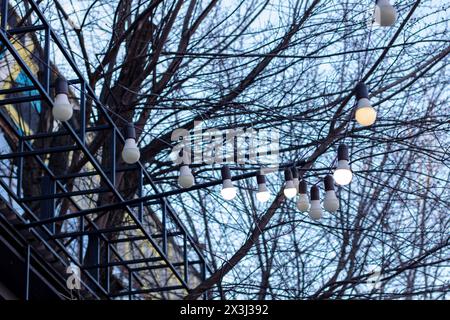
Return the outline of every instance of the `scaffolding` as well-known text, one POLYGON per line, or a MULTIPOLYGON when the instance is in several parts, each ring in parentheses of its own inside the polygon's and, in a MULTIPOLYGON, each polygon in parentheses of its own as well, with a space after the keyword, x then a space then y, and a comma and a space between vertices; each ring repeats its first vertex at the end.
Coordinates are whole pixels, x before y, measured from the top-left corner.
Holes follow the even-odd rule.
POLYGON ((76 296, 80 299, 117 299, 168 298, 171 293, 181 298, 194 286, 204 280, 211 271, 197 243, 189 234, 179 217, 153 181, 142 162, 132 165, 124 165, 117 156, 117 150, 124 142, 124 137, 108 111, 101 103, 34 0, 19 1, 26 5, 28 17, 21 19, 20 26, 10 20, 11 1, 1 0, 1 25, 0 29, 1 51, 11 57, 30 81, 30 85, 18 85, 0 89, 1 106, 22 104, 40 101, 42 108, 50 108, 54 102, 52 96, 54 72, 51 66, 51 46, 58 49, 66 66, 75 77, 68 79, 69 85, 78 89, 71 95, 78 103, 79 109, 71 120, 48 132, 23 132, 11 118, 0 112, 1 126, 15 144, 10 152, 0 154, 0 161, 9 163, 14 170, 14 184, 0 178, 0 187, 8 197, 2 195, 2 207, 0 213, 21 234, 28 244, 27 261, 32 253, 41 255, 62 274, 62 282, 69 275, 64 273, 70 268, 79 269, 82 288, 76 296), (25 35, 37 33, 42 44, 38 73, 19 53, 20 41, 25 35), (75 172, 55 172, 48 161, 49 155, 68 153, 87 160, 85 165, 75 172), (42 171, 38 193, 32 194, 23 192, 28 174, 25 164, 31 161, 42 171), (117 185, 117 176, 125 174, 138 177, 138 190, 136 194, 129 195, 117 185), (90 143, 95 135, 103 134, 111 147, 105 152, 100 148, 94 151, 90 143), (106 228, 99 227, 98 220, 118 213, 123 216, 119 224, 106 228), (100 197, 107 197, 111 201, 106 205, 97 206, 100 197))

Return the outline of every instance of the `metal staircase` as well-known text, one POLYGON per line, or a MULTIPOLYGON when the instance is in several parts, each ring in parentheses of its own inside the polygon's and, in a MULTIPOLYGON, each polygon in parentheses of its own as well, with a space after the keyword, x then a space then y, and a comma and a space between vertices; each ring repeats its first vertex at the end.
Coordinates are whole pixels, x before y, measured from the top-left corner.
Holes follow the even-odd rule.
POLYGON ((58 49, 73 78, 67 79, 72 86, 77 88, 76 97, 79 103, 79 109, 70 121, 49 132, 24 133, 11 118, 0 112, 1 126, 17 144, 10 153, 0 154, 0 161, 14 163, 15 184, 0 178, 0 189, 5 191, 0 200, 0 214, 18 231, 34 253, 40 255, 64 280, 70 275, 66 273, 69 266, 80 271, 81 289, 73 292, 75 297, 81 299, 102 299, 125 298, 134 299, 183 297, 187 291, 204 279, 210 270, 201 251, 165 198, 157 196, 160 192, 141 162, 134 165, 126 165, 120 162, 117 156, 117 150, 124 142, 124 137, 108 112, 102 105, 44 16, 34 0, 14 1, 27 4, 28 16, 19 26, 12 23, 9 15, 11 8, 9 1, 1 0, 1 25, 0 30, 1 52, 11 56, 32 84, 0 90, 0 107, 28 102, 40 101, 44 108, 50 108, 53 102, 52 89, 51 46, 58 49), (37 73, 19 52, 22 37, 30 33, 38 33, 43 44, 37 73), (81 170, 74 172, 54 172, 49 164, 49 154, 77 154, 88 160, 81 170), (33 161, 42 173, 39 194, 24 195, 26 162, 33 161), (137 194, 130 196, 118 187, 116 179, 118 174, 134 174, 139 180, 137 194), (103 161, 104 152, 92 152, 92 137, 103 132, 110 141, 110 161, 103 161), (108 228, 100 227, 98 221, 103 217, 121 213, 123 217, 120 223, 108 228), (97 200, 107 194, 112 201, 108 205, 96 206, 97 200), (68 181, 83 181, 88 187, 68 186, 68 181), (55 138, 60 138, 67 143, 53 145, 55 138), (147 195, 154 195, 155 200, 149 201, 147 195), (95 112, 86 112, 91 106, 95 112), (60 210, 64 204, 67 210, 60 210))

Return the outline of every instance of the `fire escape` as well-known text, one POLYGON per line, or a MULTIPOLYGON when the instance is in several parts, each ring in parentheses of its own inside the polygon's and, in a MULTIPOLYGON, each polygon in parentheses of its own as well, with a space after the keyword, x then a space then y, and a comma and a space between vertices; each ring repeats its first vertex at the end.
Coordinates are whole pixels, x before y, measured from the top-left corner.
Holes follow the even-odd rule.
POLYGON ((11 56, 32 84, 0 89, 1 106, 41 101, 43 108, 51 108, 53 101, 53 92, 51 60, 51 48, 57 48, 65 68, 65 74, 75 75, 67 80, 71 86, 77 88, 74 94, 80 108, 71 121, 65 122, 50 132, 24 133, 12 119, 0 113, 3 130, 7 131, 16 144, 9 153, 0 153, 0 161, 9 161, 14 164, 15 184, 10 184, 0 177, 0 189, 5 190, 0 196, 0 223, 4 225, 8 233, 0 234, 4 239, 13 239, 17 243, 15 250, 20 253, 24 268, 16 271, 16 285, 23 286, 23 297, 28 299, 37 282, 33 272, 46 273, 57 284, 62 296, 80 299, 134 299, 183 297, 187 291, 204 279, 210 270, 196 241, 192 238, 167 200, 163 197, 143 164, 127 165, 120 162, 117 156, 117 150, 124 142, 124 137, 108 111, 100 102, 78 68, 76 63, 56 35, 34 0, 15 1, 26 5, 28 16, 17 26, 10 20, 11 2, 6 0, 1 0, 1 25, 0 30, 1 52, 11 56), (20 39, 30 33, 38 34, 42 44, 39 67, 39 75, 21 55, 20 39), (54 172, 49 164, 48 156, 67 153, 78 154, 88 162, 82 169, 75 172, 54 172), (24 163, 32 160, 43 172, 38 194, 25 195, 23 191, 26 183, 24 163), (117 175, 132 173, 138 178, 138 192, 130 197, 116 185, 117 175), (111 147, 109 161, 103 161, 104 152, 92 152, 91 138, 104 131, 111 147), (100 227, 98 221, 102 216, 116 214, 118 211, 125 217, 117 225, 107 228, 100 227), (81 283, 81 288, 67 288, 67 278, 74 274, 81 283), (113 201, 107 205, 97 206, 96 202, 100 196, 107 193, 113 201), (89 187, 68 188, 68 181, 86 181, 89 187), (51 145, 56 137, 63 138, 64 145, 51 145), (63 202, 66 209, 60 215, 63 202), (92 108, 95 112, 88 112, 87 108, 92 108))

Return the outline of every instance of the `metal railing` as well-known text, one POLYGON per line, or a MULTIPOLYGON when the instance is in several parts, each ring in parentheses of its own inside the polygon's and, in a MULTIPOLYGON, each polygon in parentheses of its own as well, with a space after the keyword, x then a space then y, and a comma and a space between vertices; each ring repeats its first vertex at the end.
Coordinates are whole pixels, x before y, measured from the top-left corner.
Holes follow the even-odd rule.
POLYGON ((164 197, 150 203, 143 197, 145 192, 158 195, 160 192, 141 161, 134 165, 121 165, 118 159, 116 147, 124 143, 124 137, 104 106, 100 102, 92 89, 34 1, 24 0, 29 6, 29 20, 32 24, 24 23, 19 26, 12 26, 7 22, 10 11, 9 0, 0 0, 1 16, 0 39, 3 50, 12 56, 32 84, 0 90, 0 94, 5 96, 0 106, 40 100, 47 107, 52 106, 52 69, 50 63, 50 44, 56 46, 74 75, 69 81, 71 85, 79 87, 79 111, 76 119, 63 123, 58 131, 24 134, 10 118, 0 113, 3 124, 19 143, 13 152, 0 155, 0 160, 12 160, 15 164, 17 186, 13 187, 0 178, 0 185, 23 212, 17 212, 16 228, 28 231, 50 251, 53 256, 65 265, 74 264, 81 270, 85 284, 96 298, 110 298, 124 296, 131 298, 148 293, 189 290, 195 283, 205 279, 207 272, 211 272, 201 251, 173 209, 164 197), (14 37, 40 31, 43 35, 43 42, 39 76, 35 74, 17 50, 17 45, 21 42, 14 37), (87 159, 89 170, 59 173, 53 171, 47 161, 49 154, 77 152, 87 159), (24 174, 24 163, 32 159, 43 173, 39 194, 23 196, 24 174), (108 164, 102 161, 103 156, 92 152, 87 135, 98 134, 105 131, 111 145, 108 164), (121 173, 134 173, 139 177, 137 193, 130 200, 117 185, 116 176, 121 173), (119 211, 123 216, 121 224, 106 228, 99 227, 98 220, 106 214, 115 214, 119 211), (111 289, 111 275, 118 271, 128 275, 127 288, 111 289), (148 281, 153 272, 160 272, 163 268, 171 274, 164 279, 175 279, 162 284, 156 284, 157 280, 148 281), (66 182, 84 178, 92 187, 73 190, 66 182), (69 138, 69 144, 36 148, 37 141, 46 146, 57 137, 69 138), (107 193, 113 202, 103 206, 95 206, 97 199, 107 193), (145 248, 138 257, 130 257, 128 249, 145 248), (87 116, 88 101, 95 109, 95 116, 87 116), (60 205, 64 199, 71 212, 61 212, 60 205))

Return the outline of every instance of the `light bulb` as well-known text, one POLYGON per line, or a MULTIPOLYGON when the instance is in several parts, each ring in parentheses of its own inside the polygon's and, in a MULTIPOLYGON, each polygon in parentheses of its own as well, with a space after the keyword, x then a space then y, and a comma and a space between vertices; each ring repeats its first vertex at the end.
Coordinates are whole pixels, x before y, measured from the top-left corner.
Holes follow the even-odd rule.
POLYGON ((338 185, 347 185, 351 182, 352 178, 352 173, 350 169, 349 162, 349 156, 348 147, 344 144, 340 144, 338 148, 338 163, 333 175, 334 179, 338 185))
POLYGON ((55 119, 59 121, 67 121, 72 117, 73 113, 73 109, 71 104, 70 103, 66 94, 58 94, 55 99, 52 110, 52 114, 55 119))
POLYGON ((334 188, 334 180, 332 176, 328 175, 324 178, 325 196, 323 204, 325 210, 332 213, 338 210, 339 208, 339 201, 337 197, 336 196, 334 188))
POLYGON ((188 165, 182 165, 180 169, 180 174, 178 180, 178 184, 183 188, 189 188, 193 186, 195 181, 194 182, 194 177, 188 165))
POLYGON ((358 101, 358 106, 356 110, 355 117, 356 121, 362 126, 369 126, 375 123, 377 117, 377 113, 375 109, 371 106, 369 99, 365 98, 363 98, 358 101))
POLYGON ((339 202, 338 198, 337 198, 334 190, 332 191, 326 191, 324 200, 323 205, 325 210, 331 213, 336 212, 339 208, 339 202))
POLYGON ((223 186, 221 192, 222 197, 226 200, 231 200, 235 198, 236 194, 236 190, 233 185, 231 179, 225 179, 227 180, 223 180, 223 186))
POLYGON ((299 198, 297 202, 297 207, 299 211, 303 212, 307 212, 310 206, 309 199, 307 195, 308 194, 300 194, 299 198))
POLYGON ((297 189, 296 189, 294 184, 292 180, 290 180, 286 182, 284 190, 284 195, 289 199, 295 197, 297 193, 297 189))
POLYGON ((284 189, 284 193, 285 197, 289 199, 295 197, 297 193, 297 189, 294 184, 293 180, 293 176, 292 172, 290 168, 286 168, 288 169, 285 169, 285 181, 286 181, 284 189))
POLYGON ((312 200, 311 203, 311 207, 309 211, 309 217, 314 220, 320 220, 322 217, 323 213, 322 209, 320 205, 320 200, 312 200))
POLYGON ((264 202, 268 201, 270 197, 270 193, 267 188, 266 183, 265 176, 262 174, 258 174, 257 177, 258 188, 258 192, 256 193, 256 197, 259 202, 264 202))
POLYGON ((374 13, 374 24, 379 26, 386 27, 394 25, 396 21, 397 17, 397 12, 393 5, 390 4, 389 0, 377 0, 374 13))
POLYGON ((326 191, 325 193, 325 197, 323 201, 323 207, 326 211, 331 212, 336 212, 339 208, 339 201, 337 197, 336 196, 336 191, 335 193, 333 189, 332 191, 326 191))
POLYGON ((358 123, 362 126, 369 126, 375 123, 377 115, 377 113, 373 107, 365 107, 363 108, 358 108, 356 111, 355 118, 358 123))
POLYGON ((236 194, 236 190, 233 185, 231 178, 231 172, 228 166, 224 165, 221 169, 222 180, 223 182, 221 193, 222 197, 226 200, 231 200, 235 198, 236 194))
POLYGON ((52 109, 52 114, 55 119, 59 121, 67 121, 71 118, 73 114, 73 110, 72 106, 69 101, 68 96, 69 91, 68 88, 68 84, 66 80, 62 77, 58 77, 55 82, 55 94, 56 94, 52 109))
POLYGON ((369 126, 373 124, 376 120, 377 114, 376 110, 372 106, 371 102, 369 99, 367 87, 364 83, 359 83, 355 88, 355 92, 357 103, 357 108, 355 114, 355 118, 358 123, 363 126, 369 126))
POLYGON ((140 156, 140 151, 136 143, 136 135, 134 126, 132 123, 128 123, 126 127, 125 138, 125 143, 122 152, 122 159, 128 164, 133 164, 137 162, 139 160, 140 156))
POLYGON ((299 198, 297 202, 297 208, 302 212, 307 212, 310 206, 309 199, 307 193, 307 184, 305 180, 303 180, 299 182, 299 186, 298 190, 299 194, 299 198))
POLYGON ((333 177, 337 184, 342 185, 348 185, 352 180, 352 172, 349 167, 348 160, 339 160, 338 163, 336 170, 334 172, 333 177))
POLYGON ((320 192, 318 187, 314 185, 315 186, 312 186, 310 190, 311 200, 311 206, 309 212, 310 219, 317 220, 321 219, 323 212, 320 203, 320 192))
POLYGON ((259 191, 256 193, 256 197, 258 201, 263 203, 268 201, 269 200, 271 195, 269 191, 259 191))
POLYGON ((137 146, 135 139, 131 138, 127 139, 126 139, 124 147, 122 151, 122 159, 128 164, 133 164, 137 162, 139 160, 140 156, 140 152, 138 147, 137 146))

